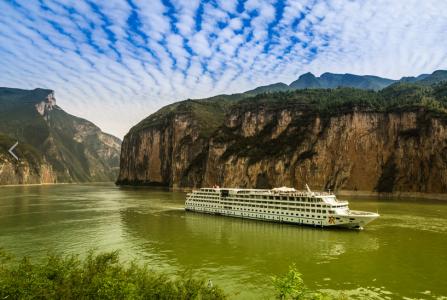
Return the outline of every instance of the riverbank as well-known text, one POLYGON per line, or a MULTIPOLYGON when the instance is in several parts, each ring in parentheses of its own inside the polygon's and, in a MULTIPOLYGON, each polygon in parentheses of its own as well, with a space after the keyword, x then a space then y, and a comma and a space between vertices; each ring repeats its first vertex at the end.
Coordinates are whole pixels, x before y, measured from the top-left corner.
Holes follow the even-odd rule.
POLYGON ((81 182, 61 183, 44 183, 24 184, 14 184, 0 185, 0 188, 5 187, 12 187, 31 186, 48 186, 67 185, 81 185, 100 184, 114 184, 114 182, 112 181, 108 181, 104 182, 81 182))

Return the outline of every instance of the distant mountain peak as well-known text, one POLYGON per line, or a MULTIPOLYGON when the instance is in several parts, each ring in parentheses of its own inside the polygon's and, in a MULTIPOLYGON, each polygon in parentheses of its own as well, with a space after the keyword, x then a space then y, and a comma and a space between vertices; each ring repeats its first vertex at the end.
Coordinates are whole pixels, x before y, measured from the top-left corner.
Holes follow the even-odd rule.
MULTIPOLYGON (((245 92, 239 95, 249 96, 264 93, 282 92, 299 89, 314 89, 319 88, 328 89, 342 87, 346 87, 370 90, 381 90, 395 83, 414 83, 424 85, 428 85, 443 81, 447 81, 447 70, 437 70, 430 74, 422 74, 415 77, 403 77, 399 80, 394 80, 373 75, 359 75, 348 73, 341 74, 326 72, 317 77, 312 72, 307 72, 299 76, 297 80, 293 81, 290 85, 280 82, 268 85, 260 86, 254 89, 245 92)), ((235 93, 233 97, 238 97, 235 93)))
POLYGON ((309 72, 308 72, 306 73, 305 73, 299 76, 299 80, 300 78, 303 79, 307 79, 316 78, 316 77, 313 73, 309 72))
POLYGON ((313 76, 315 75, 311 72, 307 72, 305 73, 304 73, 299 77, 304 76, 310 76, 308 75, 313 76))
POLYGON ((430 75, 447 75, 447 70, 437 70, 435 71, 430 75))
POLYGON ((318 88, 327 88, 348 87, 364 89, 368 89, 379 90, 393 83, 394 80, 383 78, 377 76, 365 75, 358 75, 347 73, 343 74, 339 74, 327 72, 323 73, 320 77, 317 77, 311 73, 307 72, 299 77, 298 79, 290 84, 290 89, 318 88))
POLYGON ((49 92, 47 96, 41 101, 35 104, 35 107, 38 113, 42 116, 47 120, 48 118, 48 113, 52 110, 55 105, 56 107, 56 99, 54 93, 54 91, 50 90, 48 90, 49 92))
POLYGON ((261 86, 249 91, 245 92, 247 94, 253 94, 268 93, 281 91, 285 91, 289 89, 289 87, 287 84, 280 82, 272 84, 269 85, 261 86))
POLYGON ((321 86, 317 77, 313 74, 310 72, 306 72, 308 73, 303 74, 295 81, 290 84, 289 87, 293 89, 315 88, 320 88, 321 86))

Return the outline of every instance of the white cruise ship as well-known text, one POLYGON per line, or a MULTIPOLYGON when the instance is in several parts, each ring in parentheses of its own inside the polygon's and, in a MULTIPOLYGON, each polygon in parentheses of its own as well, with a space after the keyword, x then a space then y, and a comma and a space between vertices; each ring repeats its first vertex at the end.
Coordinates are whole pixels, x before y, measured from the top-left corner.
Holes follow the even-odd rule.
POLYGON ((380 214, 369 212, 350 210, 347 201, 339 201, 334 194, 323 192, 314 192, 306 185, 307 191, 298 191, 293 188, 284 187, 271 189, 245 189, 212 187, 214 188, 202 188, 187 194, 185 205, 186 210, 191 211, 236 217, 262 220, 295 224, 316 226, 320 227, 333 226, 360 229, 378 217, 380 214))

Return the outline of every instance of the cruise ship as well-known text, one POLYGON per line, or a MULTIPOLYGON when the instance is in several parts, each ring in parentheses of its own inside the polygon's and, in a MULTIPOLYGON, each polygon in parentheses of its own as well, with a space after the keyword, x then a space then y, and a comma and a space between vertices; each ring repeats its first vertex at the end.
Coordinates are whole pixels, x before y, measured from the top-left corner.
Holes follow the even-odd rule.
POLYGON ((379 217, 378 213, 350 210, 347 201, 337 200, 336 196, 329 192, 314 192, 306 185, 306 191, 299 191, 292 188, 284 187, 269 189, 254 189, 222 188, 217 186, 210 188, 202 188, 187 194, 184 210, 220 215, 277 222, 324 227, 341 227, 355 229, 361 229, 367 224, 379 217))

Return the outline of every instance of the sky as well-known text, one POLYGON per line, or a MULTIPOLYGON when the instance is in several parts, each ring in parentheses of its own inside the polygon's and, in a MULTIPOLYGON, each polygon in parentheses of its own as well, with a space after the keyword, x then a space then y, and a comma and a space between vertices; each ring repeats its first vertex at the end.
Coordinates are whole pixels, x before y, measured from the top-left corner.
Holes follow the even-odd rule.
POLYGON ((437 69, 447 69, 447 0, 214 0, 210 1, 182 0, 0 0, 0 86, 30 89, 40 87, 54 90, 58 105, 68 112, 92 121, 104 131, 122 138, 131 127, 164 105, 187 98, 201 98, 223 93, 230 94, 277 82, 290 83, 303 73, 311 72, 318 76, 324 72, 370 74, 395 79, 402 77, 432 72, 437 69))

